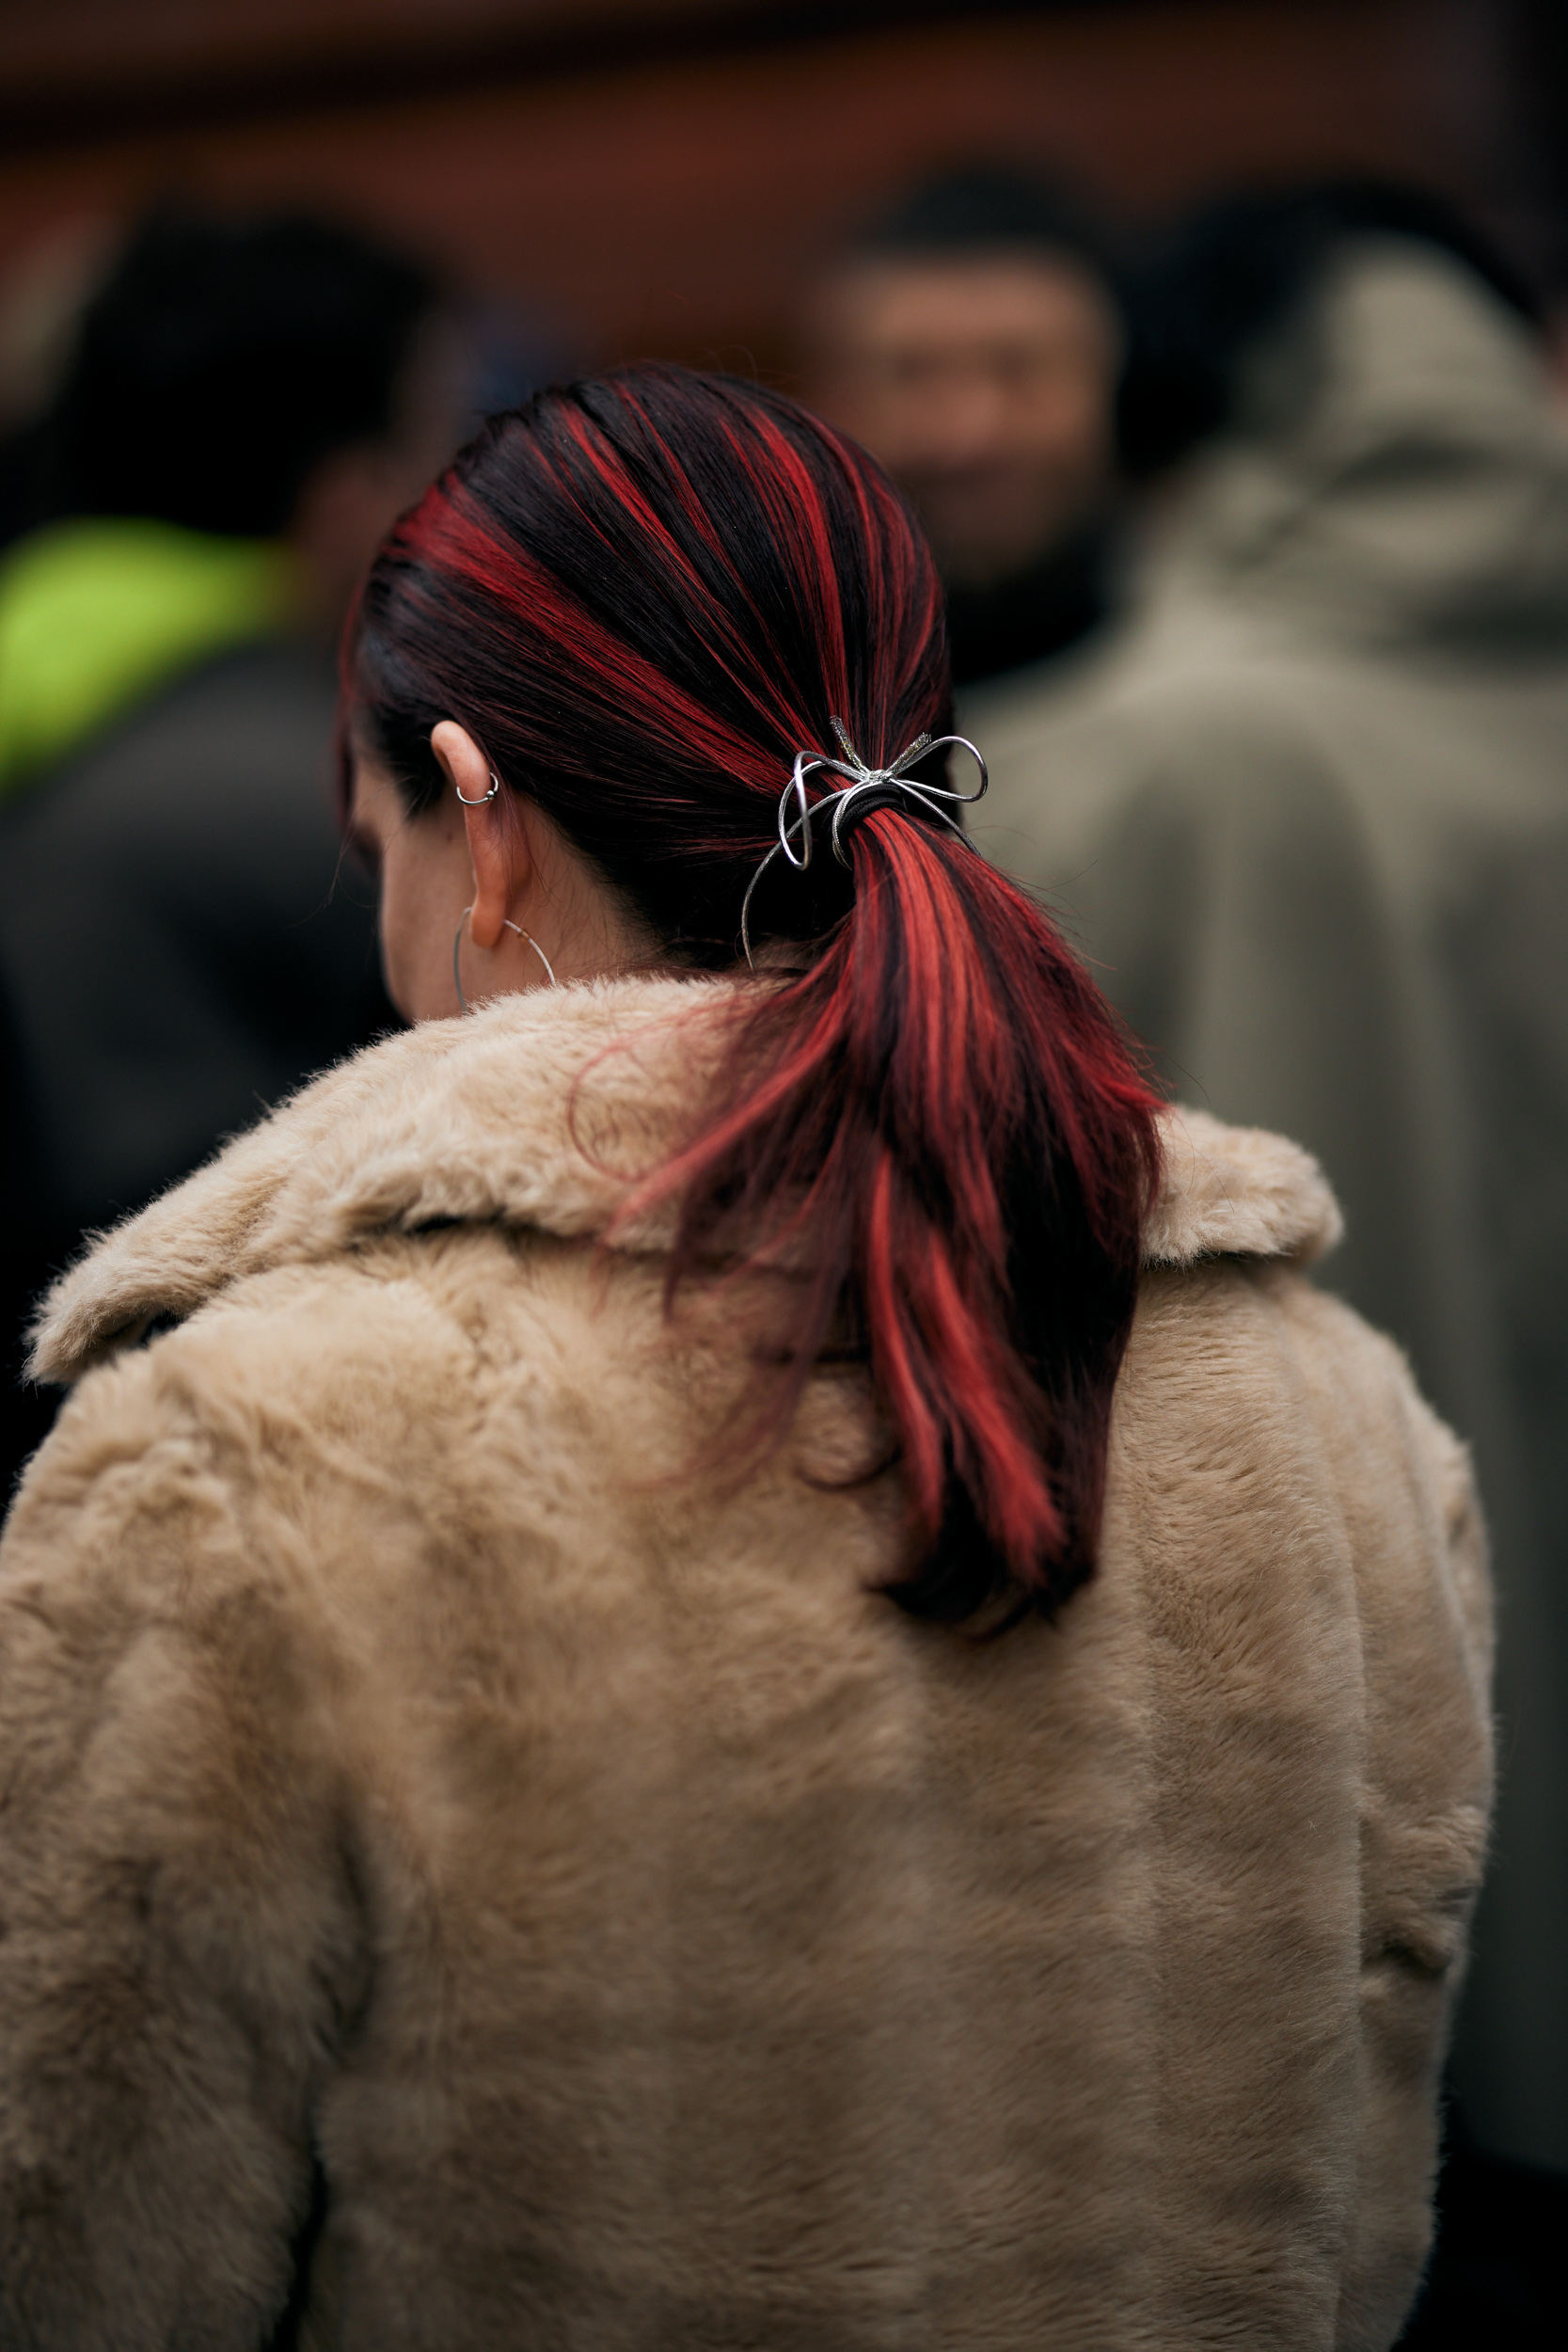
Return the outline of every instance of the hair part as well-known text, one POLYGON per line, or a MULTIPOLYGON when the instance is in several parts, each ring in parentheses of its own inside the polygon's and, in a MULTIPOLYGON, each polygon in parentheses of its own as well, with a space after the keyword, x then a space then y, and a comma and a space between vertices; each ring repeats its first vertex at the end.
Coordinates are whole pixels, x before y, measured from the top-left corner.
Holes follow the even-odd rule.
MULTIPOLYGON (((739 997, 723 1080, 683 1147, 640 1188, 679 1200, 669 1296, 723 1258, 747 1265, 804 1246, 792 1302, 768 1420, 787 1415, 835 1330, 862 1333, 879 1398, 897 1439, 918 1559, 893 1595, 917 1613, 964 1619, 1000 1595, 1053 1608, 1092 1571, 1112 1396, 1134 1304, 1143 1220, 1158 1168, 1156 1103, 1111 1011, 1037 907, 949 828, 884 807, 849 831, 848 869, 825 853, 802 876, 777 860, 753 901, 753 935, 771 938, 786 972, 739 997)), ((551 390, 488 425, 397 530, 370 575, 345 652, 346 704, 416 813, 443 790, 429 735, 442 717, 465 725, 507 787, 534 799, 686 969, 732 970, 744 888, 774 839, 780 797, 800 749, 831 749, 835 716, 874 765, 946 724, 950 702, 941 596, 930 553, 903 499, 864 453, 781 395, 753 385, 651 365, 551 390)))

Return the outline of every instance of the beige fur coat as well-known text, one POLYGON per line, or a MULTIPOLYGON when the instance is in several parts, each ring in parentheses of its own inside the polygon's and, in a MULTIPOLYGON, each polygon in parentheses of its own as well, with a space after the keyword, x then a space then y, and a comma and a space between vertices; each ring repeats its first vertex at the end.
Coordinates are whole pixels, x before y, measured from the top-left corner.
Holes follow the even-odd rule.
POLYGON ((518 998, 392 1040, 331 1074, 97 1248, 54 1295, 36 1360, 76 1390, 17 1496, 0 1551, 0 2342, 11 2352, 227 2352, 276 2343, 371 2352, 1061 2352, 1389 2345, 1428 2240, 1436 2075, 1484 1842, 1490 1789, 1487 1575, 1465 1461, 1386 1344, 1296 1270, 1335 1238, 1338 1213, 1313 1165, 1289 1143, 1177 1119, 1117 1420, 1100 1573, 1061 1615, 987 1643, 909 1618, 869 1588, 899 1556, 897 1473, 845 1488, 878 1437, 855 1371, 819 1375, 784 1451, 735 1477, 698 1460, 757 1338, 745 1299, 697 1299, 663 1325, 657 1219, 593 1243, 691 1086, 715 984, 613 983, 518 998))

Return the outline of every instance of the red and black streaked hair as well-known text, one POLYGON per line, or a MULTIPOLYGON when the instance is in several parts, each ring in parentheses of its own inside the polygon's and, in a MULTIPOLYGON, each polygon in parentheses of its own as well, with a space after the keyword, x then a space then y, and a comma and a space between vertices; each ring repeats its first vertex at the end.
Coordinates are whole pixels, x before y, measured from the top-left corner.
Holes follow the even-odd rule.
MULTIPOLYGON (((696 1136, 658 1177, 682 1201, 671 1291, 720 1253, 752 1257, 788 1233, 807 1239, 810 1270, 786 1343, 790 1404, 833 1331, 859 1331, 900 1452, 920 1564, 893 1595, 915 1613, 959 1620, 1000 1596, 1054 1606, 1092 1571, 1113 1388, 1132 1321, 1144 1214, 1158 1172, 1157 1106, 1101 995, 1037 907, 948 828, 884 807, 848 834, 849 872, 823 849, 804 876, 776 859, 752 906, 752 927, 787 967, 776 986, 741 992, 728 1085, 696 1136)), ((903 500, 866 454, 780 394, 738 381, 645 365, 557 389, 491 421, 393 533, 369 576, 347 650, 351 722, 418 813, 444 790, 430 731, 449 716, 469 730, 508 788, 531 796, 651 927, 673 964, 711 972, 736 965, 743 892, 775 836, 780 797, 800 750, 832 752, 835 715, 873 766, 949 722, 942 596, 927 546, 903 500)))

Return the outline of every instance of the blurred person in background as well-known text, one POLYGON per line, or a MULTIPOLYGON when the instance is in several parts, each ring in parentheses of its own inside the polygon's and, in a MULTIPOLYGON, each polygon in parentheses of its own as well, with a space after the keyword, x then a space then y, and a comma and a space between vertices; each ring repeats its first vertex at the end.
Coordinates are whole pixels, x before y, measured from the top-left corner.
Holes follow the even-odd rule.
POLYGON ((1137 610, 1092 664, 1059 688, 1037 679, 971 694, 962 720, 991 757, 995 787, 976 835, 993 857, 1055 898, 1110 992, 1188 1099, 1227 1119, 1289 1132, 1322 1159, 1345 1201, 1348 1238, 1326 1278, 1404 1343, 1444 1411, 1474 1443, 1498 1554, 1505 1762, 1497 1864, 1481 1915, 1457 2067, 1468 2127, 1495 2153, 1568 2169, 1568 447, 1528 301, 1462 221, 1418 194, 1357 184, 1234 200, 1199 219, 1154 278, 1123 408, 1129 460, 1159 483, 1137 610))
POLYGON ((806 374, 812 405, 871 450, 912 500, 930 538, 945 583, 954 679, 958 686, 1056 656, 1088 636, 1109 611, 1115 564, 1114 400, 1125 343, 1119 298, 1104 236, 1082 205, 1046 185, 1012 172, 975 169, 946 176, 921 187, 843 252, 817 290, 807 319, 806 374))
POLYGON ((433 322, 436 291, 422 268, 347 230, 302 217, 219 218, 169 211, 135 232, 84 313, 71 364, 37 438, 54 515, 0 557, 0 1018, 6 1099, 4 1343, 8 1474, 40 1433, 44 1402, 17 1389, 23 1327, 33 1295, 87 1230, 133 1209, 204 1158, 223 1136, 392 1020, 378 980, 369 894, 343 886, 328 787, 335 690, 334 644, 354 582, 389 523, 448 453, 457 430, 449 354, 433 322))

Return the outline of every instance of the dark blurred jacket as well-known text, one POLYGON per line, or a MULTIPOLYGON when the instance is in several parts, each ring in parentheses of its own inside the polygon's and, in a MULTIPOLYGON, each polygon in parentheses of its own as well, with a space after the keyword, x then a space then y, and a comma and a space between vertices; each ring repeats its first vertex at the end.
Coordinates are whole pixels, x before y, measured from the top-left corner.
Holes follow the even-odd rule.
POLYGON ((202 664, 0 806, 0 1002, 8 1133, 4 1183, 5 1467, 9 1473, 42 1429, 40 1411, 18 1391, 21 1326, 39 1287, 79 1248, 84 1232, 116 1219, 198 1165, 226 1136, 393 1020, 378 975, 372 893, 365 880, 343 875, 328 786, 335 689, 330 660, 301 644, 255 644, 202 664))
POLYGON ((1456 261, 1412 242, 1364 239, 1341 248, 1317 295, 1255 354, 1239 423, 1200 459, 1151 550, 1138 613, 1096 658, 972 692, 960 721, 990 759, 994 790, 974 829, 982 848, 1053 898, 1183 1097, 1227 1119, 1284 1130, 1321 1157, 1345 1203, 1348 1242, 1325 1277, 1411 1350, 1420 1380, 1474 1446, 1496 1543, 1500 1601, 1502 1816, 1460 2044, 1459 2078, 1474 2130, 1495 2149, 1568 2167, 1568 442, 1526 327, 1456 261))

